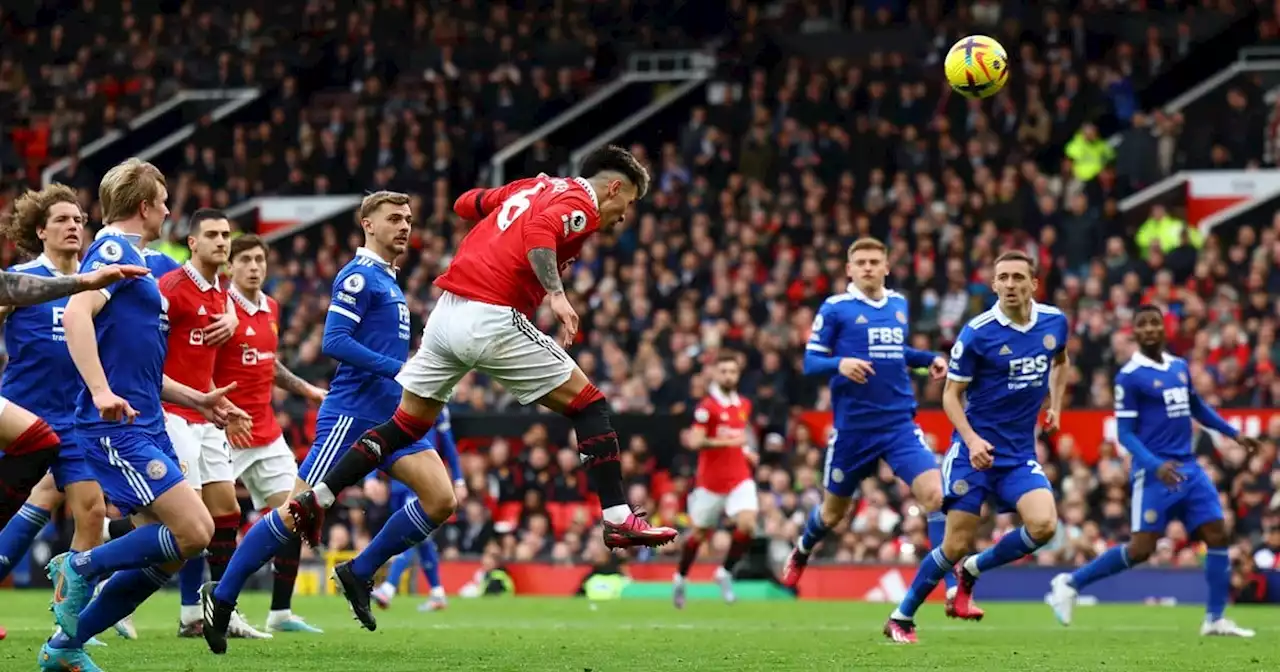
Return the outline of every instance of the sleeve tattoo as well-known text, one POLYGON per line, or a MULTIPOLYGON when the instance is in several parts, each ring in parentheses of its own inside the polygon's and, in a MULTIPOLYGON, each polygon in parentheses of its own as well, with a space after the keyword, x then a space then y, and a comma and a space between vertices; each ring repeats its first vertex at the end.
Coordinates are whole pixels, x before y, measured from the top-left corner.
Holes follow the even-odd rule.
POLYGON ((550 294, 564 292, 556 252, 549 248, 541 247, 529 250, 527 257, 542 287, 550 294))
POLYGON ((78 293, 84 289, 83 279, 79 276, 64 276, 48 278, 21 273, 0 272, 0 305, 18 307, 36 305, 55 299, 78 293))
POLYGON ((275 374, 274 381, 275 385, 293 394, 301 396, 305 396, 307 390, 312 386, 292 372, 281 362, 278 359, 275 363, 275 374))

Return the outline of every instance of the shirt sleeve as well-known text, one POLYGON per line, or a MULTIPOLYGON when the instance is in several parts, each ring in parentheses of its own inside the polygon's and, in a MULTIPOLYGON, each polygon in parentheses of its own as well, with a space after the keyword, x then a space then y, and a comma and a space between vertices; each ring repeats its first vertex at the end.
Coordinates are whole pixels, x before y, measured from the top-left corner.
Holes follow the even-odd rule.
POLYGON ((1121 374, 1116 376, 1113 391, 1115 416, 1117 419, 1136 418, 1138 413, 1137 407, 1138 401, 1138 394, 1135 386, 1128 375, 1121 374))
POLYGON ((348 274, 335 279, 332 289, 329 313, 343 317, 355 324, 360 324, 369 308, 373 292, 372 288, 367 287, 369 281, 358 271, 354 270, 348 274))
POLYGON ((558 243, 573 217, 579 217, 585 226, 585 213, 575 210, 572 203, 552 202, 547 208, 535 214, 531 212, 521 215, 529 218, 521 228, 521 234, 526 252, 539 248, 557 249, 558 243))
POLYGON ((833 355, 839 329, 839 323, 832 303, 824 302, 814 319, 811 328, 811 333, 805 351, 819 353, 825 355, 833 355))
POLYGON ((977 340, 977 333, 967 324, 961 331, 951 349, 947 376, 949 380, 967 383, 973 379, 980 357, 975 347, 977 340))
MULTIPOLYGON (((140 256, 128 243, 109 237, 92 246, 81 263, 80 273, 88 273, 113 264, 128 264, 145 265, 140 256)), ((136 280, 133 278, 125 278, 99 290, 109 301, 117 292, 136 280)))
POLYGON ((710 436, 711 425, 713 418, 711 411, 704 400, 698 404, 694 411, 694 421, 692 427, 700 428, 710 436))

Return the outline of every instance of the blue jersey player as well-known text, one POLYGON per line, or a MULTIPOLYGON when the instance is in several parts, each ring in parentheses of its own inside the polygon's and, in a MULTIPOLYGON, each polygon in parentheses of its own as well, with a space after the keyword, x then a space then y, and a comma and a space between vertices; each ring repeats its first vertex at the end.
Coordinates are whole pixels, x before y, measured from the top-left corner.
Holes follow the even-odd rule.
MULTIPOLYGON (((300 468, 295 492, 304 492, 319 483, 359 436, 377 426, 397 409, 402 391, 395 377, 408 357, 411 331, 409 310, 403 293, 397 283, 394 260, 405 251, 413 218, 407 195, 393 192, 377 192, 366 197, 360 208, 360 220, 365 233, 365 244, 335 278, 324 332, 323 351, 340 362, 317 418, 315 443, 300 468)), ((246 580, 296 536, 296 518, 289 504, 261 518, 244 537, 221 581, 204 589, 204 636, 213 653, 226 653, 226 634, 235 602, 246 580)), ((437 524, 424 514, 420 502, 430 501, 432 488, 443 488, 451 503, 453 498, 445 468, 427 441, 423 438, 386 455, 378 467, 408 484, 420 498, 394 514, 384 527, 401 538, 426 539, 437 524), (438 474, 430 471, 431 462, 438 467, 438 474)), ((350 580, 340 571, 335 571, 341 586, 350 580)), ((375 570, 399 551, 390 553, 374 566, 375 570)), ((360 589, 368 600, 367 582, 360 582, 360 589)), ((313 547, 319 538, 304 538, 313 547)))
MULTIPOLYGON (((103 495, 73 436, 78 377, 67 350, 61 320, 68 299, 65 294, 42 303, 0 307, 0 320, 8 320, 3 335, 9 360, 0 386, 12 405, 14 418, 21 414, 26 419, 0 429, 0 435, 17 436, 1 453, 16 458, 35 435, 56 434, 56 458, 45 475, 44 464, 34 467, 27 478, 43 478, 16 512, 0 512, 0 582, 6 577, 15 562, 25 556, 36 536, 66 499, 76 524, 71 548, 85 551, 102 543, 103 495)), ((86 216, 78 204, 75 191, 65 185, 54 184, 38 192, 29 192, 17 199, 3 235, 16 244, 23 253, 35 258, 6 270, 6 276, 16 280, 71 282, 78 269, 86 216)), ((13 476, 12 467, 4 460, 5 476, 13 476)), ((12 488, 24 493, 27 488, 12 488)))
POLYGON ((1054 538, 1058 520, 1053 490, 1036 458, 1036 423, 1046 395, 1051 399, 1045 426, 1057 426, 1066 384, 1068 322, 1060 310, 1031 300, 1037 286, 1034 261, 1022 252, 1006 252, 996 259, 993 286, 998 304, 971 320, 961 331, 952 349, 942 407, 956 430, 942 464, 946 529, 943 544, 926 555, 903 601, 883 627, 885 636, 899 643, 916 643, 915 612, 937 583, 954 566, 958 586, 950 616, 977 621, 983 614, 972 603, 973 588, 979 574, 1027 556, 1054 538), (971 547, 983 506, 988 499, 994 499, 1004 511, 1016 509, 1024 524, 981 553, 959 561, 971 547))
MULTIPOLYGON (((465 481, 462 477, 456 444, 452 435, 450 415, 446 406, 438 416, 433 428, 427 435, 426 440, 434 446, 446 462, 452 476, 457 497, 460 501, 466 498, 465 481)), ((438 550, 433 539, 429 538, 416 547, 421 568, 430 587, 430 598, 420 606, 421 611, 435 611, 443 609, 447 606, 445 591, 440 579, 438 550)), ((373 591, 372 598, 383 609, 389 608, 403 576, 411 561, 409 551, 395 557, 389 568, 384 582, 373 591)), ((394 511, 399 510, 417 498, 412 489, 399 481, 391 480, 389 508, 394 511)))
MULTIPOLYGON (((85 641, 123 618, 168 581, 184 559, 201 553, 211 538, 213 522, 197 494, 185 482, 164 429, 161 398, 200 409, 220 424, 244 414, 225 402, 226 388, 203 393, 165 379, 162 366, 167 349, 166 307, 155 278, 149 275, 118 280, 97 292, 78 294, 68 302, 63 319, 68 351, 84 384, 78 393, 75 417, 76 437, 105 494, 123 513, 135 515, 136 530, 94 549, 58 555, 48 565, 54 588, 54 616, 61 629, 41 650, 38 663, 43 670, 99 670, 83 651, 85 641), (89 600, 94 580, 112 574, 97 596, 89 600)), ((99 192, 106 223, 82 262, 82 271, 117 264, 144 265, 138 245, 144 235, 155 236, 168 214, 166 185, 162 174, 153 165, 132 158, 110 170, 102 179, 99 192)))
POLYGON ((829 376, 834 423, 827 452, 824 480, 825 494, 822 506, 811 511, 803 532, 784 569, 783 584, 797 586, 812 550, 846 514, 862 481, 873 474, 883 459, 896 475, 910 486, 914 496, 929 514, 929 532, 933 547, 941 543, 944 523, 938 514, 943 497, 937 460, 914 421, 916 406, 909 370, 928 367, 935 380, 946 374, 946 362, 939 354, 909 347, 907 298, 884 287, 888 271, 886 246, 874 238, 856 240, 847 251, 847 271, 852 284, 847 292, 827 298, 815 318, 804 361, 805 374, 829 376))
POLYGON ((1260 447, 1257 439, 1244 437, 1202 400, 1190 383, 1190 373, 1186 361, 1165 352, 1164 314, 1157 306, 1143 305, 1134 316, 1134 336, 1139 349, 1116 376, 1114 394, 1118 441, 1132 456, 1131 542, 1112 548, 1073 573, 1057 575, 1051 582, 1050 604, 1061 624, 1069 626, 1078 592, 1089 585, 1146 561, 1153 554, 1170 518, 1178 518, 1208 546, 1205 565, 1208 594, 1206 617, 1201 628, 1201 635, 1252 637, 1255 633, 1223 617, 1230 591, 1231 564, 1228 555, 1229 540, 1217 488, 1196 461, 1192 448, 1192 419, 1253 451, 1260 447))

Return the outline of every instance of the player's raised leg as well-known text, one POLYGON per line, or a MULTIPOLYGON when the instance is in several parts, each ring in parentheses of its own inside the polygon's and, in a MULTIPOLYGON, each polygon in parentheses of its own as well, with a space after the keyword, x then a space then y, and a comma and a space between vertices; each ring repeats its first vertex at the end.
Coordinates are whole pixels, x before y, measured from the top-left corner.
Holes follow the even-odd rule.
POLYGON ((898 643, 915 643, 917 639, 915 623, 916 612, 936 586, 973 545, 979 522, 985 487, 980 481, 977 488, 966 486, 964 495, 955 497, 951 505, 944 501, 946 516, 946 529, 943 541, 923 559, 904 598, 891 615, 884 628, 885 636, 898 643))

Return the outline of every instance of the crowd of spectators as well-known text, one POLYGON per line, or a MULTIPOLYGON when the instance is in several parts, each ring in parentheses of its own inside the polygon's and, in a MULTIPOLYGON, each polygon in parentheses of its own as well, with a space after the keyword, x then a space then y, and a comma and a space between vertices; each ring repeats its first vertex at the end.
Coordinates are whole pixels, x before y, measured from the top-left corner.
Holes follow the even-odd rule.
MULTIPOLYGON (((728 3, 736 10, 716 86, 682 126, 634 140, 632 148, 654 175, 654 192, 634 209, 626 230, 590 241, 566 278, 584 322, 572 354, 620 413, 683 414, 706 391, 703 363, 726 346, 747 354, 743 392, 756 402, 763 536, 775 560, 793 543, 807 510, 820 501, 823 438, 793 420, 796 410, 829 408, 825 381, 802 377, 800 362, 814 312, 826 296, 843 291, 845 247, 857 236, 874 235, 890 245, 890 286, 909 295, 915 344, 944 352, 965 322, 991 304, 990 262, 1002 249, 1024 249, 1041 263, 1039 299, 1059 306, 1072 318, 1070 407, 1109 409, 1112 373, 1133 351, 1126 328, 1135 305, 1153 301, 1167 308, 1171 349, 1191 362, 1195 387, 1212 403, 1228 407, 1269 407, 1280 401, 1276 329, 1280 316, 1280 222, 1207 236, 1141 237, 1139 225, 1119 213, 1119 199, 1180 169, 1263 162, 1263 93, 1242 82, 1216 94, 1238 117, 1189 143, 1181 116, 1134 111, 1132 92, 1194 46, 1188 27, 1202 13, 1233 14, 1233 2, 1203 3, 1168 33, 1152 32, 1142 46, 1100 40, 1085 27, 1094 3, 1039 13, 1026 26, 1013 24, 1011 8, 981 0, 944 19, 937 3, 878 3, 885 9, 833 12, 822 2, 728 3), (789 58, 764 68, 753 43, 763 28, 875 30, 907 17, 931 31, 928 53, 875 52, 854 60, 789 58), (1003 41, 1017 65, 1007 92, 982 104, 950 96, 932 72, 953 39, 979 28, 1003 41), (1089 171, 1056 150, 1074 139, 1100 143, 1090 119, 1110 112, 1132 122, 1124 142, 1089 171)), ((616 66, 600 47, 599 14, 615 3, 572 2, 533 21, 515 11, 461 1, 431 12, 399 2, 346 19, 345 68, 333 76, 339 93, 306 100, 283 85, 264 123, 200 129, 170 171, 176 240, 184 212, 264 194, 338 193, 386 187, 412 192, 419 223, 400 274, 415 319, 428 313, 438 294, 431 285, 468 229, 448 211, 455 194, 481 180, 489 154, 520 132, 564 109, 616 66), (409 26, 433 37, 427 49, 391 50, 369 28, 409 26), (555 63, 526 59, 536 41, 561 45, 555 63)), ((553 443, 545 426, 536 423, 524 435, 471 444, 462 464, 472 496, 439 536, 446 557, 489 552, 507 560, 577 561, 595 552, 594 508, 572 446, 553 443)), ((335 366, 320 350, 330 280, 360 243, 358 229, 343 223, 287 239, 273 249, 271 291, 283 309, 282 358, 308 380, 326 381, 335 366)), ((1097 464, 1086 463, 1068 441, 1044 436, 1039 456, 1059 493, 1064 526, 1036 562, 1079 564, 1128 534, 1126 461, 1107 443, 1097 464)), ((1276 461, 1279 420, 1265 429, 1272 442, 1254 457, 1200 435, 1197 451, 1220 486, 1241 551, 1274 546, 1280 523, 1276 461)), ((867 482, 849 525, 825 544, 821 556, 843 561, 914 562, 927 543, 921 513, 907 490, 884 471, 867 482)), ((660 471, 643 436, 623 453, 631 500, 665 523, 687 526, 682 503, 691 483, 688 459, 660 471)), ((385 488, 375 482, 349 494, 327 537, 333 548, 361 547, 388 517, 385 488)), ((287 83, 288 66, 268 67, 252 36, 271 32, 255 8, 219 10, 233 54, 223 69, 277 73, 287 83)), ((521 411, 502 390, 474 374, 463 380, 451 405, 457 415, 521 411)), ((282 398, 281 419, 294 446, 308 446, 314 410, 282 398)), ((1197 563, 1185 531, 1173 525, 1154 563, 1197 563)), ((537 151, 520 172, 559 171, 555 157, 537 151)), ((919 382, 921 405, 937 405, 939 384, 919 382)), ((643 25, 618 20, 642 44, 657 40, 643 25)), ((1001 515, 992 520, 987 540, 1012 527, 1001 515)), ((535 321, 550 332, 555 320, 543 311, 535 321)))

